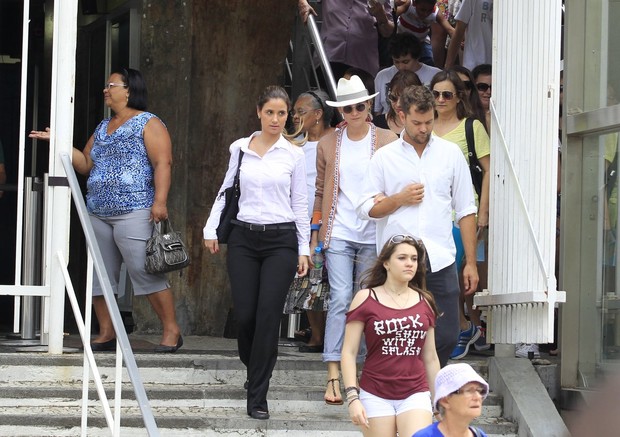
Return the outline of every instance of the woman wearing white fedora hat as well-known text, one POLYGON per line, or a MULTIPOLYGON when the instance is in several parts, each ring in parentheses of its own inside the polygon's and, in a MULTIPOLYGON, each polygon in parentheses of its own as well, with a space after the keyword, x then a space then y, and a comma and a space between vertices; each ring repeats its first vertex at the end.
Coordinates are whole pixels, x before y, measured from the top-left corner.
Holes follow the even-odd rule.
POLYGON ((339 406, 343 403, 340 386, 340 360, 346 320, 346 314, 355 291, 359 290, 359 279, 362 273, 371 267, 376 258, 375 222, 360 220, 355 211, 355 203, 360 193, 361 182, 366 176, 366 170, 372 156, 377 149, 397 139, 396 135, 389 130, 378 128, 367 121, 372 100, 378 93, 370 95, 359 77, 354 75, 349 79, 341 78, 338 83, 335 101, 326 101, 327 105, 338 108, 343 116, 344 124, 334 132, 322 137, 318 144, 316 192, 313 217, 311 248, 321 245, 325 251, 326 263, 330 273, 329 280, 330 287, 329 306, 326 322, 323 356, 323 361, 327 362, 328 382, 324 399, 327 404, 339 406))

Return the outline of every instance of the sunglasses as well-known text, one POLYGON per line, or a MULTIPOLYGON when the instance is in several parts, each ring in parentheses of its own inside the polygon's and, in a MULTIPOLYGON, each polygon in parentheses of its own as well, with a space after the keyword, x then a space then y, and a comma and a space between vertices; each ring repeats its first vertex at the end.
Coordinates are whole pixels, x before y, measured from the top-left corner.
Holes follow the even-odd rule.
POLYGON ((483 82, 476 84, 476 88, 481 92, 485 92, 492 89, 492 86, 486 83, 481 83, 483 82))
POLYGON ((409 235, 402 234, 399 234, 392 236, 388 242, 388 244, 398 244, 403 242, 408 241, 416 242, 417 240, 413 237, 409 235))
POLYGON ((464 395, 468 397, 472 397, 477 394, 484 398, 485 397, 487 396, 488 392, 486 388, 487 387, 470 387, 466 389, 462 388, 452 393, 454 395, 464 395))
POLYGON ((366 107, 366 103, 359 103, 355 105, 349 105, 342 107, 342 111, 346 114, 350 114, 353 110, 354 109, 358 112, 362 112, 366 110, 367 106, 366 107))
POLYGON ((444 100, 452 100, 454 97, 454 93, 450 91, 439 91, 433 90, 432 93, 435 99, 439 99, 441 95, 444 100))
POLYGON ((388 95, 388 99, 394 103, 398 102, 399 96, 395 95, 391 93, 389 94, 388 95))

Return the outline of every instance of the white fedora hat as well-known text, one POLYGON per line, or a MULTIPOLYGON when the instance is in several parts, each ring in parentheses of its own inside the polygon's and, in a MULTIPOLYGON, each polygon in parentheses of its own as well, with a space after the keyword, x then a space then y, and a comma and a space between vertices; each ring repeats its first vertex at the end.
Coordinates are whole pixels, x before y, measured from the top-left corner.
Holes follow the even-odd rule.
POLYGON ((368 92, 359 76, 354 75, 348 80, 344 78, 339 79, 336 92, 336 101, 327 100, 326 104, 332 107, 342 107, 366 101, 378 95, 380 93, 369 95, 368 92))

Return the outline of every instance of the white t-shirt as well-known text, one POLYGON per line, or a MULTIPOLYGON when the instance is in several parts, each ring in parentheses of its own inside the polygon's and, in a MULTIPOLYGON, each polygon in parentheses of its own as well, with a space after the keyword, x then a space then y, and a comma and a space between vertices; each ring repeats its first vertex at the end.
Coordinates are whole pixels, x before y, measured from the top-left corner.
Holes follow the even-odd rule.
POLYGON ((467 24, 467 31, 465 37, 464 53, 463 65, 470 70, 481 64, 491 64, 492 60, 492 41, 493 19, 493 0, 463 0, 462 4, 455 18, 456 20, 467 24))
POLYGON ((355 208, 359 197, 362 193, 363 184, 361 182, 366 178, 371 156, 371 136, 370 128, 367 134, 362 140, 354 141, 349 139, 346 127, 343 134, 340 152, 339 179, 339 185, 338 200, 331 237, 357 243, 374 244, 376 239, 375 230, 376 226, 374 222, 360 219, 357 215, 355 208))
POLYGON ((432 24, 437 22, 437 15, 439 11, 437 6, 434 7, 433 11, 430 15, 423 19, 419 17, 416 7, 412 3, 407 10, 398 18, 398 33, 408 33, 413 34, 416 38, 422 42, 430 44, 430 38, 429 36, 432 24))
MULTIPOLYGON (((380 71, 375 78, 375 92, 381 93, 375 98, 374 111, 377 114, 387 114, 390 108, 390 104, 387 98, 389 83, 398 71, 396 67, 392 65, 380 71)), ((434 75, 441 71, 439 68, 429 66, 425 64, 421 64, 421 67, 415 72, 423 85, 429 85, 434 75)))

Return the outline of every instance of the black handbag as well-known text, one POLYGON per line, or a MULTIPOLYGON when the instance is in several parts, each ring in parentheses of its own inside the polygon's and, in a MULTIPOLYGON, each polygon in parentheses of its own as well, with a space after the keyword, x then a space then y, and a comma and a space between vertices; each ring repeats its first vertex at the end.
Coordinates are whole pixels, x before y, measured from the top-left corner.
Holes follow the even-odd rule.
POLYGON ((164 273, 181 269, 190 264, 190 260, 185 246, 180 237, 180 233, 173 230, 168 218, 153 226, 152 236, 147 240, 146 251, 145 270, 150 274, 164 273))
POLYGON ((220 216, 220 221, 216 231, 218 243, 222 244, 226 244, 233 227, 231 220, 235 220, 239 211, 240 183, 240 169, 244 152, 240 149, 239 154, 238 165, 232 186, 225 189, 218 197, 225 196, 225 205, 220 216))
POLYGON ((482 185, 483 171, 475 151, 475 140, 473 126, 474 119, 471 118, 467 118, 465 124, 466 140, 468 148, 469 164, 470 172, 474 188, 478 196, 480 200, 482 185))

